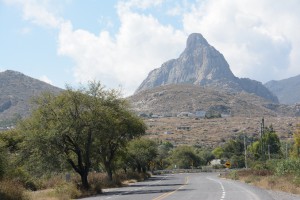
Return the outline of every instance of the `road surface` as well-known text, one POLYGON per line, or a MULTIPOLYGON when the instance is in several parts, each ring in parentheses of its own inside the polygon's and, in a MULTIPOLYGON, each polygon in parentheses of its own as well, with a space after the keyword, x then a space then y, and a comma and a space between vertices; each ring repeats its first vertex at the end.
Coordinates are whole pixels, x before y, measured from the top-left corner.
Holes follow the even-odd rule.
POLYGON ((83 200, 273 200, 273 199, 268 192, 255 187, 250 186, 246 184, 235 181, 227 180, 218 178, 216 173, 192 173, 190 174, 175 174, 154 176, 146 181, 133 184, 127 187, 104 190, 104 194, 98 196, 86 198, 83 200))

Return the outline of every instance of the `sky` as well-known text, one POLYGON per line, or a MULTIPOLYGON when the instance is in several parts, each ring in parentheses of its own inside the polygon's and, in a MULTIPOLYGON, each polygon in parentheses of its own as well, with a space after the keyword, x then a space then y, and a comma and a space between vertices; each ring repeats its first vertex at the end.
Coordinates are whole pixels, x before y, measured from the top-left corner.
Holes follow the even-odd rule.
POLYGON ((80 83, 85 84, 89 81, 99 81, 108 88, 121 89, 125 96, 132 94, 146 77, 150 71, 161 66, 164 62, 178 57, 184 50, 188 35, 195 32, 202 34, 212 46, 222 53, 229 64, 232 71, 237 77, 247 77, 264 83, 271 80, 279 80, 300 74, 300 0, 292 0, 277 1, 271 0, 105 0, 0 0, 0 71, 14 70, 62 88, 68 85, 75 87, 80 83))

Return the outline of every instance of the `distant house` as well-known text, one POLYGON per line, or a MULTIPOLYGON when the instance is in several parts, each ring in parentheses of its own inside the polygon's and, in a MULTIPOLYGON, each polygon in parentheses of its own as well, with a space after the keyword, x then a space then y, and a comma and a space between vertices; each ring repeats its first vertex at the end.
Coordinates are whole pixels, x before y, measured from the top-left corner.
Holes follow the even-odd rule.
POLYGON ((192 113, 188 112, 182 112, 178 114, 177 117, 195 117, 196 115, 192 113))
POLYGON ((195 113, 196 117, 200 118, 204 118, 206 114, 206 111, 196 111, 196 115, 195 113))
POLYGON ((170 131, 166 131, 166 132, 163 133, 165 134, 172 134, 174 133, 170 131))
POLYGON ((159 115, 157 115, 153 114, 152 116, 151 114, 151 118, 159 118, 159 115))
POLYGON ((210 161, 210 165, 213 166, 217 165, 221 165, 221 159, 214 159, 210 161))
POLYGON ((138 115, 139 117, 148 118, 150 116, 148 114, 144 113, 139 113, 138 115))
POLYGON ((187 130, 187 131, 191 130, 191 127, 189 126, 179 126, 178 125, 177 130, 187 130))

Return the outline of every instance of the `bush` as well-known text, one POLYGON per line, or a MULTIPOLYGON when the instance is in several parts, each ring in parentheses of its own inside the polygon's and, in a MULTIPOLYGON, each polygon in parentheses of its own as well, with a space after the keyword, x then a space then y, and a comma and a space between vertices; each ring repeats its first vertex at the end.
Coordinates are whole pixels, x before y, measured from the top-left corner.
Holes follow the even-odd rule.
POLYGON ((28 199, 25 194, 24 195, 25 190, 20 183, 19 183, 15 181, 8 180, 4 180, 0 182, 0 199, 7 200, 26 200, 28 199))
POLYGON ((235 170, 231 171, 229 174, 229 178, 235 180, 239 180, 239 176, 237 171, 235 170))
POLYGON ((254 162, 252 165, 252 169, 257 170, 268 170, 268 168, 265 162, 257 161, 259 162, 254 162))
POLYGON ((125 179, 134 179, 138 181, 142 181, 151 177, 152 176, 148 173, 143 173, 133 172, 129 172, 126 174, 127 178, 125 179))
POLYGON ((275 173, 278 163, 282 162, 282 160, 272 159, 271 160, 267 160, 266 163, 266 169, 267 169, 275 173))
POLYGON ((250 175, 257 176, 268 176, 273 175, 272 171, 265 169, 248 169, 246 170, 239 170, 238 173, 239 176, 252 176, 250 175))
POLYGON ((293 174, 299 176, 300 176, 300 159, 286 159, 288 160, 283 160, 277 164, 276 169, 276 174, 279 175, 293 174))
POLYGON ((226 167, 222 164, 215 164, 217 165, 213 165, 212 168, 215 169, 224 169, 226 167))
POLYGON ((67 200, 81 197, 81 192, 79 191, 74 183, 66 183, 58 185, 57 185, 55 189, 56 193, 60 200, 67 200))
POLYGON ((298 187, 300 187, 300 176, 299 175, 295 175, 297 176, 293 177, 293 181, 292 182, 298 187))

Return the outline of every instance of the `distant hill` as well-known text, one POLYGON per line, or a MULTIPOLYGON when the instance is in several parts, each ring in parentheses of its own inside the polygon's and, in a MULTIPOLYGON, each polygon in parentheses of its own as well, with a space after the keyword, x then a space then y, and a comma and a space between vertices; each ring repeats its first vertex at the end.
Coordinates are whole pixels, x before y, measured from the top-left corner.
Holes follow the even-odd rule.
POLYGON ((300 75, 286 79, 277 81, 270 81, 265 84, 266 87, 278 97, 280 103, 285 104, 291 104, 300 103, 300 75))
POLYGON ((157 87, 159 86, 175 84, 188 84, 212 88, 219 91, 225 91, 233 93, 245 92, 252 93, 275 103, 279 103, 277 97, 270 92, 263 84, 257 81, 246 78, 237 78, 231 71, 228 64, 223 55, 207 42, 205 38, 200 33, 193 33, 188 37, 185 49, 179 58, 170 60, 162 64, 162 66, 150 72, 148 76, 136 90, 136 94, 142 91, 157 87))
POLYGON ((170 85, 161 86, 139 92, 128 98, 134 110, 138 113, 150 114, 150 113, 163 116, 176 116, 183 112, 197 113, 198 112, 214 112, 225 116, 238 117, 236 116, 245 117, 278 116, 300 116, 300 106, 290 106, 277 104, 258 96, 254 94, 250 94, 246 92, 234 93, 188 84, 176 84, 170 85))
POLYGON ((63 90, 59 88, 46 83, 36 79, 30 77, 18 72, 10 70, 6 70, 8 71, 0 72, 0 127, 6 124, 8 125, 12 122, 19 118, 22 118, 29 115, 32 109, 32 104, 31 106, 30 100, 35 96, 39 95, 43 92, 47 91, 53 93, 58 93, 63 90))

